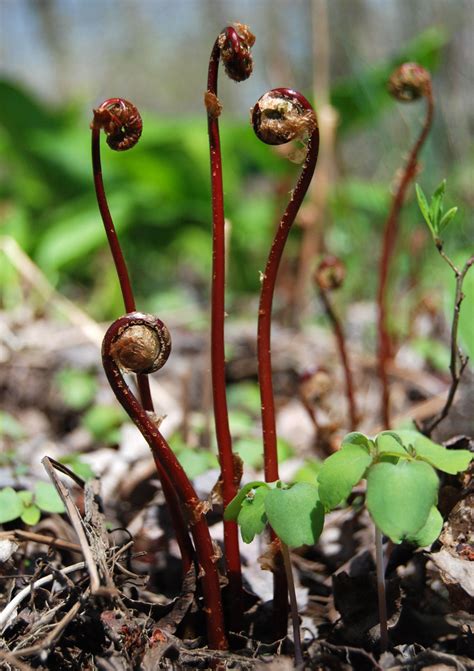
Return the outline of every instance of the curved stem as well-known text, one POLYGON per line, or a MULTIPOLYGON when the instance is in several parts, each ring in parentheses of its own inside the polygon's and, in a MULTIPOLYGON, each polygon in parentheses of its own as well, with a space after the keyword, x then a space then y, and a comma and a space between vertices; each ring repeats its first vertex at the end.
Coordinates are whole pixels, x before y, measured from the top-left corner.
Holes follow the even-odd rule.
MULTIPOLYGON (((217 111, 208 107, 208 128, 210 155, 213 231, 212 275, 211 300, 211 369, 216 437, 221 470, 223 505, 224 510, 237 493, 239 483, 235 470, 235 459, 232 449, 232 441, 230 432, 226 392, 224 323, 225 317, 225 280, 226 272, 224 203, 220 139, 218 118, 221 108, 217 96, 218 72, 221 53, 222 35, 232 36, 232 44, 240 44, 240 38, 232 27, 228 27, 216 40, 211 53, 208 72, 207 94, 217 104, 217 111)), ((242 628, 243 600, 241 565, 239 546, 238 527, 237 522, 224 520, 224 553, 227 577, 229 582, 229 594, 231 606, 229 610, 231 629, 238 631, 242 628)))
MULTIPOLYGON (((257 340, 258 372, 261 402, 261 410, 264 456, 264 473, 266 482, 273 482, 279 479, 274 397, 272 375, 271 346, 271 327, 273 298, 278 270, 286 242, 292 225, 311 181, 317 161, 319 146, 319 131, 316 123, 312 128, 307 147, 307 153, 300 176, 289 203, 281 219, 271 247, 262 280, 258 317, 257 340)), ((274 598, 273 609, 276 629, 279 635, 286 635, 288 607, 287 590, 287 583, 281 562, 276 561, 274 576, 274 598)), ((301 94, 290 89, 274 89, 274 92, 314 113, 312 106, 301 94)), ((270 536, 275 539, 273 529, 270 536)))
POLYGON ((375 526, 376 561, 377 585, 379 615, 380 633, 380 653, 386 652, 388 645, 387 609, 386 601, 385 569, 382 532, 375 526))
POLYGON ((349 363, 344 332, 341 322, 332 305, 328 292, 320 287, 319 293, 327 315, 332 324, 339 353, 344 372, 346 385, 346 396, 349 410, 350 424, 350 430, 355 431, 359 420, 356 406, 352 373, 349 363))
POLYGON ((283 558, 287 580, 291 614, 295 653, 295 666, 299 666, 303 664, 303 658, 298 610, 297 600, 290 555, 288 546, 281 542, 281 550, 283 558))
MULTIPOLYGON (((103 182, 100 149, 100 126, 93 123, 91 127, 92 133, 92 160, 94 183, 98 205, 115 266, 121 289, 125 309, 127 313, 135 312, 136 307, 135 300, 128 271, 108 205, 103 182)), ((186 575, 193 560, 194 549, 192 545, 173 484, 168 475, 158 463, 157 469, 163 492, 170 514, 171 520, 181 554, 183 575, 186 575)), ((143 408, 147 411, 153 412, 154 408, 148 379, 147 375, 139 374, 137 378, 137 384, 143 408)))
POLYGON ((407 189, 417 172, 418 156, 431 127, 434 108, 431 85, 426 87, 426 114, 424 124, 417 140, 411 151, 396 192, 392 200, 391 207, 386 221, 383 235, 382 250, 379 266, 379 283, 377 296, 378 314, 378 364, 379 374, 382 390, 381 409, 382 423, 385 428, 390 428, 390 404, 387 365, 392 353, 391 341, 387 326, 387 317, 386 294, 391 260, 394 253, 399 225, 399 215, 404 202, 407 189))
POLYGON ((199 498, 175 455, 153 421, 142 407, 127 385, 119 367, 111 354, 113 344, 122 331, 130 325, 142 324, 156 330, 157 326, 149 317, 136 313, 132 315, 127 315, 115 321, 109 328, 104 338, 102 350, 102 357, 104 369, 109 382, 119 402, 136 425, 149 445, 158 468, 169 475, 180 498, 184 503, 189 519, 190 530, 194 540, 200 571, 204 602, 204 609, 207 625, 208 641, 210 646, 217 649, 227 649, 227 643, 224 626, 218 571, 216 567, 217 558, 209 532, 205 516, 205 505, 199 498))

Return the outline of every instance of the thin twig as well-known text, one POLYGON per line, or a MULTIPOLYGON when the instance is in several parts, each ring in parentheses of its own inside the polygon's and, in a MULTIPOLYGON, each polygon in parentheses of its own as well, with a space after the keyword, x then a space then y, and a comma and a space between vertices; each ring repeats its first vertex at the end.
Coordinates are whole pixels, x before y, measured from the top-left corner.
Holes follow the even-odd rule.
POLYGON ((81 553, 81 549, 80 545, 71 542, 63 539, 53 537, 45 534, 41 534, 25 530, 18 529, 6 532, 0 532, 0 539, 13 539, 20 542, 26 542, 30 541, 46 545, 60 549, 81 553))
POLYGON ((294 646, 294 656, 295 666, 299 666, 304 663, 301 642, 300 626, 298 612, 298 608, 291 561, 288 546, 281 541, 281 552, 283 557, 288 587, 288 591, 290 602, 290 608, 293 632, 294 646))
POLYGON ((460 381, 465 368, 466 368, 469 358, 463 354, 458 345, 458 330, 461 304, 465 296, 462 290, 462 285, 468 271, 474 263, 474 255, 468 259, 460 271, 443 250, 441 240, 436 245, 441 256, 454 272, 456 279, 456 285, 454 311, 451 329, 450 362, 449 368, 451 376, 451 385, 444 406, 438 414, 427 424, 419 428, 425 435, 430 436, 433 431, 447 416, 450 410, 460 381))

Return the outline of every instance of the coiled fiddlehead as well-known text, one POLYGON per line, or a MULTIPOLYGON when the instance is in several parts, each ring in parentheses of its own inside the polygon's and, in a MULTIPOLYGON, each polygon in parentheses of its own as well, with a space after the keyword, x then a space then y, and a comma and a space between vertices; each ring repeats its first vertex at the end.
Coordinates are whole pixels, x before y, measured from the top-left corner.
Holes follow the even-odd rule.
MULTIPOLYGON (((311 105, 302 94, 291 89, 276 88, 263 95, 257 102, 252 111, 251 120, 255 133, 265 143, 275 145, 284 144, 292 140, 305 141, 307 151, 300 176, 280 222, 271 247, 264 273, 262 274, 258 321, 257 351, 264 453, 264 473, 267 482, 274 482, 279 479, 275 411, 272 376, 271 343, 271 327, 273 296, 280 262, 290 230, 311 181, 317 161, 319 146, 319 133, 316 115, 311 105)), ((287 595, 287 585, 281 552, 275 558, 273 611, 275 620, 275 627, 280 635, 286 635, 288 604, 287 595)))
MULTIPOLYGON (((235 24, 224 29, 216 39, 210 57, 205 105, 207 110, 210 153, 213 231, 212 297, 211 326, 211 366, 216 434, 221 471, 223 503, 225 508, 236 494, 239 482, 232 447, 228 416, 225 375, 224 329, 225 307, 225 236, 224 201, 222 175, 222 165, 218 118, 222 110, 222 106, 217 96, 218 74, 219 61, 222 59, 227 75, 235 81, 242 81, 248 78, 252 71, 252 59, 250 49, 255 39, 248 27, 241 24, 235 24)), ((235 521, 224 521, 224 554, 229 585, 231 627, 235 632, 242 628, 243 599, 240 556, 239 549, 238 529, 235 521)))
POLYGON ((418 156, 431 128, 434 109, 430 72, 416 63, 405 63, 393 72, 388 83, 388 89, 391 95, 401 102, 411 102, 425 97, 426 107, 425 119, 419 135, 410 153, 391 203, 390 210, 384 228, 381 256, 379 266, 379 282, 377 295, 378 315, 378 362, 379 376, 382 388, 381 403, 381 415, 384 428, 390 428, 390 405, 387 366, 392 353, 392 346, 387 327, 387 317, 386 296, 391 260, 393 256, 397 239, 399 224, 399 215, 405 199, 407 188, 418 172, 418 156))
POLYGON ((136 372, 151 371, 163 366, 169 355, 171 344, 169 333, 162 321, 150 315, 134 312, 117 319, 108 329, 103 340, 102 351, 103 366, 109 382, 119 402, 140 431, 149 445, 158 468, 168 474, 186 511, 190 530, 194 540, 202 584, 209 645, 217 649, 225 649, 227 645, 224 626, 219 580, 216 564, 217 559, 205 517, 206 505, 199 498, 174 453, 150 416, 143 408, 131 391, 123 378, 122 368, 136 372), (135 329, 135 333, 131 337, 130 329, 135 329), (137 340, 137 329, 141 335, 137 340))

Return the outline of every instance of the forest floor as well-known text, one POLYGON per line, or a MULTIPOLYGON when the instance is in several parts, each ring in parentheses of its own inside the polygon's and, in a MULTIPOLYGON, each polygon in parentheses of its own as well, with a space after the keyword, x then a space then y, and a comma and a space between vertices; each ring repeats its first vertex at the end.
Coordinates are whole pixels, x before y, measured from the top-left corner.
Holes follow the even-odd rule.
MULTIPOLYGON (((102 373, 99 346, 106 327, 95 323, 41 282, 35 281, 35 291, 26 288, 16 307, 0 313, 0 369, 1 419, 0 486, 33 491, 38 480, 49 480, 41 462, 45 455, 86 476, 90 469, 98 478, 84 481, 61 475, 61 484, 69 503, 66 514, 46 513, 33 527, 17 519, 4 524, 0 536, 0 669, 101 669, 118 671, 132 669, 293 669, 291 632, 286 639, 271 641, 272 573, 262 570, 258 560, 267 548, 264 538, 241 546, 247 595, 246 630, 233 638, 233 652, 213 652, 205 647, 194 570, 182 579, 178 553, 148 447, 128 418, 120 411, 102 373)), ((465 670, 474 668, 474 570, 472 474, 443 477, 439 505, 446 522, 441 536, 429 549, 386 543, 390 647, 380 656, 373 526, 362 504, 363 488, 350 506, 329 513, 318 545, 292 552, 307 669, 347 669, 465 670)), ((348 428, 343 379, 330 330, 312 324, 300 331, 276 325, 273 337, 278 430, 285 446, 280 477, 289 481, 311 459, 322 459, 333 451, 348 428), (319 371, 309 389, 301 386, 301 372, 315 366, 319 371), (313 405, 318 425, 317 430, 302 400, 313 405)), ((173 353, 167 366, 155 376, 152 390, 158 412, 167 413, 161 428, 174 444, 190 446, 190 457, 180 453, 201 497, 209 500, 219 475, 214 458, 207 457, 213 438, 207 333, 185 329, 185 315, 175 315, 168 324, 173 336, 173 353)), ((243 482, 259 478, 261 466, 258 454, 259 426, 254 323, 230 321, 227 331, 229 343, 228 379, 233 430, 246 465, 243 482)), ((404 346, 399 351, 390 371, 392 400, 397 423, 422 420, 442 408, 450 379, 404 346)), ((359 324, 373 320, 373 306, 353 307, 350 352, 357 385, 361 430, 373 435, 379 429, 379 397, 375 360, 359 324)), ((453 410, 433 438, 453 448, 472 448, 472 372, 467 369, 453 410)), ((214 498, 209 520, 215 541, 222 541, 221 504, 214 498)), ((49 477, 59 479, 54 460, 49 477)))

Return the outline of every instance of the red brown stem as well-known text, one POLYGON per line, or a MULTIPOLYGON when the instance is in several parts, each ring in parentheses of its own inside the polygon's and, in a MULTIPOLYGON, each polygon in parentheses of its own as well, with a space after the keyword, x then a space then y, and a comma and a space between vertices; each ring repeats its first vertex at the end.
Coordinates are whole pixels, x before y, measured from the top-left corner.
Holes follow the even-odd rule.
MULTIPOLYGON (((213 230, 211 336, 211 365, 215 426, 221 472, 223 503, 224 509, 236 495, 239 483, 235 473, 226 394, 224 322, 225 318, 225 227, 222 164, 218 117, 221 111, 221 107, 217 94, 219 61, 222 55, 228 75, 239 81, 248 77, 251 71, 251 62, 248 45, 244 38, 249 32, 242 34, 241 25, 239 32, 234 27, 227 27, 217 38, 212 50, 209 65, 206 98, 210 154, 213 230)), ((231 606, 229 610, 231 628, 237 632, 242 628, 243 600, 241 565, 239 547, 238 526, 235 521, 224 520, 224 554, 231 606)))
POLYGON ((397 96, 399 100, 411 100, 421 96, 426 98, 426 116, 419 136, 411 151, 391 204, 390 210, 385 224, 382 245, 382 250, 379 265, 379 283, 377 296, 378 316, 378 364, 379 374, 382 390, 381 409, 382 423, 385 428, 390 428, 390 400, 387 369, 389 360, 392 355, 392 348, 390 336, 387 327, 387 301, 386 297, 390 265, 395 249, 399 227, 399 215, 405 199, 407 188, 416 175, 418 166, 418 156, 430 130, 432 122, 434 107, 431 84, 428 73, 418 66, 411 64, 405 64, 402 68, 412 66, 412 71, 408 74, 413 75, 414 68, 418 68, 416 75, 422 75, 423 79, 416 82, 416 87, 407 97, 406 93, 413 82, 398 84, 399 88, 396 92, 392 86, 392 93, 397 96))
POLYGON ((132 326, 142 326, 151 329, 160 339, 163 323, 155 318, 141 313, 133 313, 120 318, 110 326, 103 340, 102 353, 103 366, 109 382, 119 402, 136 425, 149 445, 158 469, 167 473, 171 478, 177 492, 185 507, 189 520, 189 525, 196 549, 204 601, 204 610, 207 626, 208 642, 211 648, 226 649, 227 645, 223 616, 218 572, 216 566, 217 556, 209 532, 205 516, 206 505, 198 498, 192 485, 172 450, 154 422, 140 404, 127 385, 114 355, 117 350, 117 343, 126 329, 132 326))
MULTIPOLYGON (((91 125, 92 137, 92 155, 93 175, 97 201, 120 284, 125 310, 129 314, 137 309, 128 271, 108 205, 103 182, 100 149, 100 131, 103 126, 108 134, 109 145, 113 148, 114 142, 109 140, 117 136, 117 132, 123 133, 123 128, 127 129, 126 119, 117 120, 115 115, 110 110, 118 109, 123 112, 123 117, 127 114, 131 115, 136 127, 138 112, 132 104, 117 98, 106 100, 94 113, 94 119, 91 125)), ((179 501, 172 482, 166 472, 157 464, 158 475, 161 483, 164 496, 167 504, 181 554, 183 575, 187 573, 192 563, 194 551, 181 510, 179 501)), ((137 381, 141 402, 145 411, 153 412, 154 408, 148 379, 147 375, 137 374, 137 381)), ((123 147, 126 138, 121 136, 121 150, 127 148, 136 142, 141 132, 141 119, 139 125, 140 132, 134 143, 123 147)))
POLYGON ((348 405, 350 421, 350 431, 356 430, 359 419, 356 406, 352 373, 348 358, 344 332, 341 322, 332 305, 328 292, 320 287, 319 294, 327 315, 332 325, 340 357, 344 372, 346 385, 346 396, 348 405))
MULTIPOLYGON (((264 472, 266 482, 273 482, 279 479, 274 397, 273 390, 271 354, 271 327, 273 298, 278 270, 288 235, 312 178, 317 160, 319 145, 319 133, 315 112, 305 97, 291 89, 277 88, 262 96, 253 109, 252 122, 258 137, 268 144, 282 144, 294 139, 309 135, 306 156, 300 176, 289 203, 281 219, 271 247, 265 270, 262 279, 258 320, 257 348, 264 455, 264 472)), ((288 588, 282 560, 275 562, 273 611, 278 635, 286 636, 288 605, 287 590, 288 588)), ((276 538, 272 530, 272 540, 276 538)))

